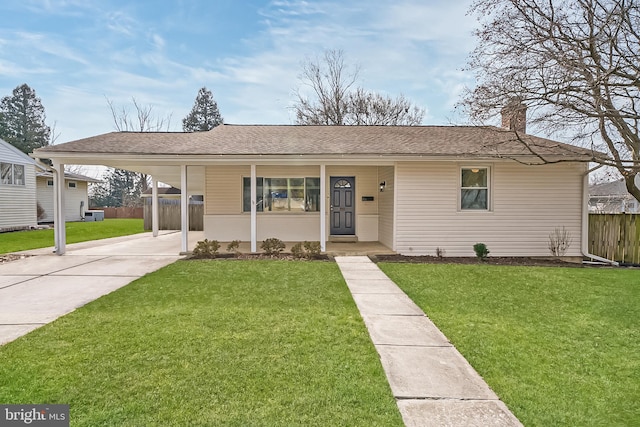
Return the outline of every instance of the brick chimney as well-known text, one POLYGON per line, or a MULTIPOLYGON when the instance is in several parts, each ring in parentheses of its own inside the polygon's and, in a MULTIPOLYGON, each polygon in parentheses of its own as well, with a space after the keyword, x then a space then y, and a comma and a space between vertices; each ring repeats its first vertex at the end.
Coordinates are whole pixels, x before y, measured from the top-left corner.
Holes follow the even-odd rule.
POLYGON ((527 106, 517 97, 513 97, 510 101, 501 111, 502 119, 502 127, 514 131, 522 133, 526 133, 526 116, 527 106))

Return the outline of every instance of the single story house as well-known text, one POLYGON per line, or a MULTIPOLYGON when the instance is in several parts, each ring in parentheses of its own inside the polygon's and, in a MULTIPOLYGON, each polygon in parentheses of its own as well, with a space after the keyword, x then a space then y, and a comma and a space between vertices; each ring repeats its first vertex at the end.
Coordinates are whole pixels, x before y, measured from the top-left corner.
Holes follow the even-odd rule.
MULTIPOLYGON (((53 222, 54 202, 53 179, 53 173, 12 145, 0 139, 0 231, 7 231, 27 229, 37 227, 38 223, 53 222), (39 217, 37 205, 42 209, 39 217)), ((100 181, 83 175, 65 172, 65 221, 79 221, 83 219, 88 202, 88 183, 100 181)))
POLYGON ((9 231, 33 228, 37 226, 36 191, 36 161, 12 145, 0 138, 0 231, 9 231))
MULTIPOLYGON (((586 253, 588 210, 588 162, 601 153, 526 134, 515 126, 525 121, 520 117, 506 122, 509 128, 486 126, 316 126, 282 125, 221 125, 207 132, 189 133, 154 133, 114 132, 35 150, 34 156, 52 159, 58 175, 66 164, 99 164, 142 172, 152 176, 156 201, 158 180, 181 189, 183 252, 187 247, 187 200, 191 194, 204 194, 204 233, 206 238, 223 242, 234 240, 249 241, 254 252, 259 241, 272 237, 287 241, 320 241, 323 251, 330 240, 375 241, 402 255, 435 255, 439 248, 449 256, 474 256, 472 245, 478 242, 486 243, 493 256, 549 256, 549 235, 555 228, 564 227, 572 234, 574 243, 567 252, 567 256, 580 257, 586 253), (544 165, 539 155, 552 162, 544 165)), ((64 253, 64 236, 58 236, 57 247, 64 253)))
MULTIPOLYGON (((589 211, 593 213, 640 213, 640 203, 627 190, 624 180, 620 179, 619 180, 591 185, 589 189, 589 211)), ((640 189, 640 175, 635 178, 635 185, 640 189)))
MULTIPOLYGON (((85 211, 89 209, 88 204, 88 184, 100 182, 100 180, 83 175, 69 172, 65 172, 65 221, 83 221, 85 216, 85 211)), ((53 173, 38 165, 36 171, 36 187, 37 201, 43 211, 42 215, 37 220, 42 223, 54 222, 54 202, 53 179, 53 173)))

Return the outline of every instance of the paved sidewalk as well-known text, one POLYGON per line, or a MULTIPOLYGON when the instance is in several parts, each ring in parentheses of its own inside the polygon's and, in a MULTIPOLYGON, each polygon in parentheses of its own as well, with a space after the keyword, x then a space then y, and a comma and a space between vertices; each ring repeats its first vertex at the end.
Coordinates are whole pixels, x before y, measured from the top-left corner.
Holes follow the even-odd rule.
POLYGON ((522 425, 499 399, 472 367, 414 302, 366 256, 347 256, 335 258, 369 331, 372 340, 380 356, 382 364, 406 426, 451 426, 500 426, 509 427, 522 425))
POLYGON ((33 256, 11 262, 0 264, 0 345, 7 343, 88 303, 123 286, 144 275, 167 265, 179 259, 181 237, 179 232, 166 232, 154 238, 148 233, 68 245, 65 256, 58 256, 52 253, 53 248, 48 248, 22 252, 33 256))

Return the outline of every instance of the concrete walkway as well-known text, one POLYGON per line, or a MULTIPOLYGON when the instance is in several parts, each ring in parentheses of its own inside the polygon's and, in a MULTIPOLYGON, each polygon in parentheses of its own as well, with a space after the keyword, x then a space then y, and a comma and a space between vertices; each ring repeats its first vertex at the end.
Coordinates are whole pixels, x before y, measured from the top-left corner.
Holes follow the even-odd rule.
POLYGON ((367 257, 362 256, 335 257, 338 264, 368 329, 374 345, 380 356, 382 364, 406 426, 479 426, 522 426, 519 422, 471 366, 415 303, 367 257))
MULTIPOLYGON (((149 233, 68 245, 65 256, 58 256, 52 253, 53 248, 48 248, 22 252, 33 256, 22 259, 0 264, 0 345, 7 343, 88 303, 123 286, 144 275, 167 265, 179 259, 181 237, 179 232, 166 232, 155 238, 149 233)), ((192 247, 197 239, 191 238, 192 247)))

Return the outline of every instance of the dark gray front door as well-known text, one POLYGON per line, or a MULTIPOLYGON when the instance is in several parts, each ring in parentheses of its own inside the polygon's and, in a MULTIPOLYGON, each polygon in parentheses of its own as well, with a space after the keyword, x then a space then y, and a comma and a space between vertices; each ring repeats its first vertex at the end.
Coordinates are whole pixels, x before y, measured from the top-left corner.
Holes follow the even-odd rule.
POLYGON ((330 235, 355 235, 355 177, 330 177, 331 205, 330 209, 331 214, 330 235))

